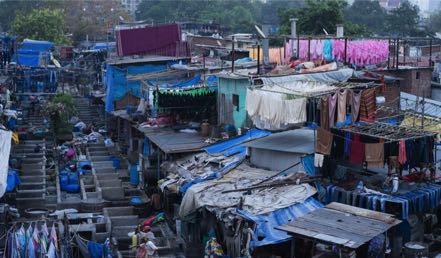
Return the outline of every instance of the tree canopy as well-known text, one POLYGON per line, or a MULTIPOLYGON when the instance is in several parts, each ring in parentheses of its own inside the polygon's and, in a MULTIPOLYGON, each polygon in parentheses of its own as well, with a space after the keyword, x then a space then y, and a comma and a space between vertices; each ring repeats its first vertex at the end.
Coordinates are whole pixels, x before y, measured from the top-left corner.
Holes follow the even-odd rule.
POLYGON ((385 9, 381 7, 378 1, 374 1, 356 0, 352 5, 345 10, 345 15, 346 19, 352 23, 365 26, 369 31, 370 33, 379 34, 383 34, 385 31, 387 13, 385 9))
POLYGON ((366 29, 363 25, 353 24, 345 19, 344 13, 347 3, 345 0, 307 0, 305 7, 298 9, 284 9, 280 10, 279 15, 281 24, 280 29, 280 33, 285 34, 290 34, 290 23, 289 19, 294 17, 298 18, 298 33, 305 35, 320 35, 325 34, 325 30, 329 34, 335 34, 337 24, 343 24, 345 27, 345 33, 351 35, 358 34, 358 35, 366 33, 366 29))
POLYGON ((51 41, 57 44, 64 44, 68 42, 68 40, 65 35, 64 15, 62 10, 56 9, 35 9, 26 15, 22 14, 18 14, 15 18, 13 22, 11 27, 13 32, 14 33, 22 38, 28 38, 36 40, 44 40, 51 41))
POLYGON ((387 18, 387 30, 391 36, 415 36, 420 33, 418 27, 419 21, 419 10, 418 6, 412 4, 405 0, 399 7, 391 11, 387 18))
MULTIPOLYGON (((262 7, 264 3, 260 1, 250 0, 236 0, 232 1, 218 0, 200 0, 196 1, 190 0, 144 0, 138 7, 136 14, 137 20, 144 20, 151 21, 155 23, 174 22, 184 22, 217 23, 227 28, 232 32, 254 32, 253 25, 260 24, 260 20, 262 16, 262 7)), ((274 13, 272 19, 277 19, 276 13, 274 13)))

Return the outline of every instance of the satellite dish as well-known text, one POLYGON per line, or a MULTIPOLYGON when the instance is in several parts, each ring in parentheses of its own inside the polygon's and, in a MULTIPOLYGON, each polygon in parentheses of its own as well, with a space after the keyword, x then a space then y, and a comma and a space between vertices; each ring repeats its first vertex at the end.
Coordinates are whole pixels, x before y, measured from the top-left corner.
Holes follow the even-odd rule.
POLYGON ((124 21, 126 20, 121 16, 119 16, 119 20, 123 22, 124 21))
POLYGON ((264 38, 265 40, 266 36, 260 28, 256 25, 254 26, 260 38, 264 38))

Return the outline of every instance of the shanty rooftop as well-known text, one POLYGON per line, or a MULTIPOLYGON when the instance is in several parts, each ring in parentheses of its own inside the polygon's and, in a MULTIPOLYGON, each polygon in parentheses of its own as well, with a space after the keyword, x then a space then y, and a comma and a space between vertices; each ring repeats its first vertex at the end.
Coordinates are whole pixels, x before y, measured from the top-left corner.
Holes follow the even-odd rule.
POLYGON ((321 209, 316 209, 310 213, 298 218, 294 221, 276 228, 285 231, 293 236, 333 244, 352 249, 356 249, 362 245, 368 242, 380 234, 401 223, 402 222, 389 214, 372 211, 334 202, 321 209))

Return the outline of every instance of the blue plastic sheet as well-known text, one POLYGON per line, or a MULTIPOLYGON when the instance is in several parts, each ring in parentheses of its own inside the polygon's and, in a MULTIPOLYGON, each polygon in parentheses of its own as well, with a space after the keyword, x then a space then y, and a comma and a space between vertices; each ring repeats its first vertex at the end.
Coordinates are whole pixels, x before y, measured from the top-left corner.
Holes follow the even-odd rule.
POLYGON ((228 165, 222 168, 203 178, 196 178, 190 181, 185 182, 181 187, 180 190, 181 193, 185 193, 192 185, 214 179, 218 178, 240 165, 245 158, 246 154, 246 148, 243 144, 248 141, 255 139, 261 138, 271 134, 271 132, 256 129, 252 129, 244 135, 216 144, 210 146, 204 149, 208 153, 212 155, 215 154, 221 154, 225 156, 238 156, 239 160, 228 165))
POLYGON ((271 134, 272 133, 267 131, 256 129, 252 129, 247 132, 247 133, 243 135, 223 142, 212 145, 204 149, 207 153, 212 154, 217 154, 222 153, 233 147, 251 140, 261 138, 267 136, 271 134))
POLYGON ((136 96, 141 97, 141 82, 137 81, 133 82, 128 82, 126 76, 127 75, 134 75, 146 73, 151 73, 164 71, 174 62, 170 62, 166 64, 160 64, 156 65, 152 64, 148 64, 140 66, 130 66, 123 69, 112 65, 107 64, 106 69, 106 76, 105 80, 106 84, 106 112, 110 112, 114 111, 113 102, 114 101, 122 99, 128 92, 136 96))
POLYGON ((9 169, 8 172, 7 179, 6 192, 12 192, 21 182, 21 180, 16 170, 9 169))
POLYGON ((309 176, 316 176, 316 173, 314 165, 314 154, 310 154, 302 158, 302 164, 305 170, 309 176))
POLYGON ((251 214, 243 210, 237 209, 236 212, 245 219, 255 222, 256 226, 254 233, 254 237, 250 244, 252 249, 262 246, 281 243, 293 239, 287 232, 275 229, 275 227, 283 225, 288 223, 317 209, 324 207, 325 206, 315 199, 311 197, 306 199, 304 203, 293 204, 292 206, 280 209, 267 214, 257 215, 251 214))
POLYGON ((35 67, 39 67, 41 65, 40 60, 42 58, 49 62, 50 58, 50 49, 54 47, 54 45, 52 42, 44 41, 38 41, 25 39, 22 43, 20 48, 18 49, 16 54, 13 59, 19 64, 23 66, 35 67))

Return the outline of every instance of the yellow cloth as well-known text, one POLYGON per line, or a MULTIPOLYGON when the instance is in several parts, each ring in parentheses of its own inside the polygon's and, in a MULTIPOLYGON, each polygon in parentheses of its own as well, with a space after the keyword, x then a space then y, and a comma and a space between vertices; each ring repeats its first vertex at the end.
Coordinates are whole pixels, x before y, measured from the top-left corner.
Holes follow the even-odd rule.
POLYGON ((441 123, 435 119, 427 117, 424 118, 424 128, 422 128, 422 121, 421 117, 418 117, 410 115, 406 115, 404 119, 401 124, 402 127, 412 127, 421 129, 427 132, 432 132, 437 133, 437 141, 441 140, 440 134, 441 136, 441 123))
MULTIPOLYGON (((281 47, 279 48, 270 48, 269 51, 269 58, 270 63, 275 63, 280 65, 281 64, 285 64, 284 49, 285 48, 281 47)), ((249 57, 254 59, 257 60, 257 48, 249 48, 249 57)), ((260 59, 262 63, 263 58, 262 53, 262 49, 260 49, 260 59)))
POLYGON ((12 141, 13 139, 14 144, 19 144, 19 136, 17 132, 13 132, 12 137, 12 141))

